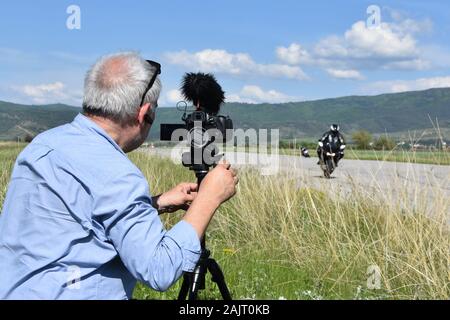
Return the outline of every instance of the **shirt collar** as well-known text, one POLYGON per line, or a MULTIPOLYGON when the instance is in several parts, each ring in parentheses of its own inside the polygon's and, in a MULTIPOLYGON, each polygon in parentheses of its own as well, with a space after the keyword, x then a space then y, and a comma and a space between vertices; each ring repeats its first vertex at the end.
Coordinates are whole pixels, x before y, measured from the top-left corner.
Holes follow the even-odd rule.
POLYGON ((104 138, 111 144, 121 153, 125 156, 125 154, 118 144, 107 134, 105 130, 98 125, 87 117, 80 113, 75 117, 75 118, 72 123, 73 124, 84 130, 90 131, 95 133, 104 138))

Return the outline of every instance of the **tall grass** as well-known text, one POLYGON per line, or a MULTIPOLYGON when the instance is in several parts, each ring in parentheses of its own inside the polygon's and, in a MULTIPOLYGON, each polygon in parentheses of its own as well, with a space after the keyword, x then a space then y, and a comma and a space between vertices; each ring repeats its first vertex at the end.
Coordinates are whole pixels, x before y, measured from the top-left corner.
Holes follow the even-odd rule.
MULTIPOLYGON (((270 177, 259 176, 257 172, 245 168, 240 174, 241 178, 237 195, 219 209, 208 232, 210 244, 214 253, 223 259, 235 296, 239 298, 277 298, 282 297, 290 299, 307 298, 349 299, 360 298, 407 299, 448 299, 450 295, 450 237, 448 225, 449 200, 439 188, 431 190, 433 198, 430 203, 429 194, 420 190, 414 194, 415 201, 410 201, 411 191, 405 189, 401 183, 389 186, 381 185, 380 190, 366 191, 354 184, 351 191, 342 197, 329 194, 326 187, 314 189, 299 186, 298 180, 286 174, 270 177), (379 290, 368 285, 368 268, 376 266, 381 271, 379 290), (381 194, 384 189, 387 193, 381 194)), ((160 192, 181 180, 192 180, 193 174, 186 169, 172 164, 168 160, 134 153, 132 158, 148 177, 156 192, 160 192)), ((166 298, 175 298, 176 290, 162 296, 166 298)), ((206 298, 217 297, 217 292, 207 293, 206 298)), ((141 287, 137 292, 142 295, 145 290, 141 287)), ((168 225, 177 220, 168 218, 168 225)))
POLYGON ((6 195, 7 187, 12 171, 13 166, 16 158, 21 151, 26 145, 22 143, 6 142, 0 142, 0 208, 3 203, 5 195, 6 195))
MULTIPOLYGON (((399 181, 390 185, 381 182, 378 188, 363 191, 356 183, 350 187, 350 192, 341 193, 337 190, 328 191, 329 181, 323 181, 323 186, 310 187, 299 182, 301 178, 286 174, 264 177, 251 169, 241 169, 237 195, 218 210, 207 233, 207 243, 212 255, 221 265, 234 298, 281 299, 450 299, 450 237, 448 219, 450 203, 444 192, 430 181, 428 186, 421 185, 415 190, 408 189, 399 181), (375 266, 380 270, 380 287, 367 286, 372 275, 367 274, 368 268, 375 266)), ((129 156, 148 178, 153 195, 162 192, 182 181, 195 181, 194 174, 182 166, 173 164, 167 159, 136 152, 129 156)), ((3 202, 14 159, 22 147, 9 145, 0 147, 0 206, 3 202)), ((140 299, 175 299, 180 287, 180 281, 165 293, 158 293, 142 285, 136 288, 134 296, 140 299)), ((207 279, 207 289, 201 292, 201 298, 214 299, 221 296, 213 283, 207 279)), ((182 213, 163 215, 164 223, 169 227, 178 221, 182 213)))

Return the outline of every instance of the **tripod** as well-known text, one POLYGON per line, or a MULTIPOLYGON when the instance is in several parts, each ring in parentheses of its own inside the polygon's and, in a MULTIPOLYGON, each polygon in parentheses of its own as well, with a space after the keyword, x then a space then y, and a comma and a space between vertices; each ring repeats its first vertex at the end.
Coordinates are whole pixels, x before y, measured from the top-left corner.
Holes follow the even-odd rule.
MULTIPOLYGON (((206 247, 205 243, 206 236, 205 234, 201 240, 201 256, 193 272, 189 273, 184 273, 182 286, 179 292, 178 300, 185 300, 187 296, 189 300, 197 300, 199 290, 205 290, 205 278, 208 271, 211 273, 212 281, 216 283, 224 300, 232 300, 231 296, 225 281, 224 275, 218 263, 214 259, 210 257, 210 252, 206 247)), ((208 172, 207 168, 200 171, 196 171, 197 182, 199 187, 201 182, 208 172)))

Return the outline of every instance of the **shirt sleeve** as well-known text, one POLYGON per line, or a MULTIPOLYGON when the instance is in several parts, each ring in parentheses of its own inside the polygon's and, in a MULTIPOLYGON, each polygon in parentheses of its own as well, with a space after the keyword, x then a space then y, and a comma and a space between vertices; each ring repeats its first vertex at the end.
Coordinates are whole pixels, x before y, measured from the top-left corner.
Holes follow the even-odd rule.
POLYGON ((181 276, 183 271, 193 271, 200 256, 201 251, 199 238, 194 229, 190 224, 182 220, 169 230, 166 231, 158 215, 157 211, 152 205, 147 181, 142 175, 135 173, 127 173, 114 178, 103 187, 95 201, 94 217, 99 220, 104 229, 106 238, 112 242, 126 267, 135 278, 158 291, 165 291, 181 276))

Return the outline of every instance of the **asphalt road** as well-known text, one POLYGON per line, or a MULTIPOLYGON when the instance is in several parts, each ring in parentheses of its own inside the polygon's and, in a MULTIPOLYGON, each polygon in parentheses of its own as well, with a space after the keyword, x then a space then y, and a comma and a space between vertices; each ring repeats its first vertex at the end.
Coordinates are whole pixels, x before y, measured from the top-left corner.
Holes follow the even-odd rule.
MULTIPOLYGON (((321 170, 317 163, 317 158, 305 158, 297 156, 281 155, 277 157, 250 153, 237 152, 226 154, 227 160, 237 167, 250 166, 259 169, 262 175, 279 175, 284 178, 295 179, 299 188, 304 187, 312 187, 327 191, 331 194, 345 197, 354 192, 364 193, 368 196, 373 197, 380 201, 391 203, 395 202, 405 206, 421 207, 426 206, 426 210, 432 213, 437 210, 446 210, 450 215, 450 166, 362 160, 342 160, 330 179, 325 179, 321 170)), ((170 157, 179 162, 181 158, 181 150, 175 150, 163 149, 146 149, 149 153, 170 157)))

